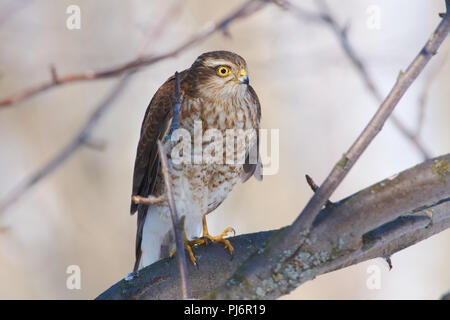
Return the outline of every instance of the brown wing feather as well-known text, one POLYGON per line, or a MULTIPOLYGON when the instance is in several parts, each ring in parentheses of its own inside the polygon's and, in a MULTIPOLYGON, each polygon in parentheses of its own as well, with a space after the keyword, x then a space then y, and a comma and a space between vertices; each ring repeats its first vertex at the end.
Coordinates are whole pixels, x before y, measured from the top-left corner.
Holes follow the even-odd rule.
MULTIPOLYGON (((160 87, 151 100, 145 114, 141 129, 140 138, 137 149, 133 178, 132 196, 137 195, 146 197, 152 193, 154 188, 159 168, 159 161, 157 144, 157 140, 165 137, 162 136, 166 133, 172 117, 173 105, 173 97, 175 85, 175 76, 172 76, 160 87)), ((130 213, 133 214, 138 211, 137 223, 136 246, 136 259, 134 271, 138 270, 141 253, 142 232, 147 212, 148 206, 140 204, 138 205, 131 200, 130 213)), ((180 72, 180 82, 182 85, 189 69, 180 72)), ((183 88, 180 92, 183 93, 183 88)))
POLYGON ((262 167, 261 158, 259 152, 259 125, 261 117, 261 109, 260 105, 259 100, 256 93, 253 88, 249 84, 248 88, 251 94, 253 102, 257 107, 257 119, 255 127, 256 131, 257 140, 255 145, 250 147, 257 148, 256 152, 257 156, 257 163, 253 164, 249 163, 250 159, 249 159, 251 152, 246 155, 246 158, 241 175, 241 180, 244 184, 250 177, 254 175, 257 180, 260 181, 262 180, 262 167))
MULTIPOLYGON (((175 78, 173 75, 160 87, 153 97, 146 111, 142 125, 140 139, 138 144, 135 162, 133 178, 132 196, 137 195, 147 197, 152 191, 159 164, 157 146, 156 141, 162 138, 162 135, 166 132, 172 116, 173 102, 172 96, 174 92, 175 78)), ((132 214, 137 210, 138 206, 132 201, 131 203, 130 212, 132 214)), ((182 82, 186 75, 188 70, 184 70, 180 75, 180 82, 182 82)))

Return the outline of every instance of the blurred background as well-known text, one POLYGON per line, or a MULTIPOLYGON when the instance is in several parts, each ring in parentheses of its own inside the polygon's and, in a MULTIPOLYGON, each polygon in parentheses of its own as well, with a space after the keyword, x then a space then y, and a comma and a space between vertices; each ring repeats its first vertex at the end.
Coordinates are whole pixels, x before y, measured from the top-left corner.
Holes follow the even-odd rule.
MULTIPOLYGON (((249 76, 262 104, 262 127, 280 129, 279 173, 264 178, 262 183, 253 180, 237 187, 215 213, 208 216, 211 234, 221 232, 225 226, 233 226, 239 234, 279 228, 292 222, 312 195, 304 177, 307 172, 320 184, 368 122, 378 105, 340 45, 336 36, 326 24, 301 19, 273 4, 269 4, 261 10, 229 25, 229 36, 219 32, 176 56, 143 69, 133 77, 125 90, 100 120, 91 136, 93 141, 105 145, 101 150, 83 146, 58 168, 30 190, 0 215, 0 299, 92 299, 126 275, 133 267, 136 217, 129 215, 132 173, 141 122, 148 103, 159 86, 176 71, 184 70, 203 52, 221 49, 233 51, 243 56, 249 65, 249 76), (68 290, 66 269, 71 265, 78 265, 81 271, 81 289, 68 290)), ((54 66, 59 75, 103 69, 129 61, 138 55, 164 53, 185 41, 199 31, 224 17, 241 4, 242 0, 219 1, 187 0, 150 1, 140 0, 60 0, 0 0, 0 99, 34 85, 50 80, 50 65, 54 66), (78 5, 81 11, 81 28, 72 30, 66 27, 69 5, 78 5), (147 43, 150 34, 154 41, 147 43)), ((23 102, 0 109, 0 201, 15 187, 54 157, 74 136, 117 80, 113 79, 74 83, 55 88, 23 102)), ((330 9, 341 26, 347 26, 349 39, 364 62, 383 96, 388 93, 401 69, 405 69, 422 47, 439 21, 438 12, 445 12, 444 1, 405 0, 389 1, 344 0, 328 2, 330 9)), ((283 298, 298 299, 437 299, 450 289, 450 229, 396 254, 391 272, 381 258, 318 277, 283 298), (380 268, 381 288, 371 290, 366 284, 372 264, 380 268)), ((396 108, 395 114, 409 130, 416 132, 419 117, 423 122, 418 139, 433 157, 450 151, 450 65, 447 58, 450 47, 449 38, 396 108), (421 99, 425 92, 426 98, 421 109, 421 99)), ((389 121, 332 197, 336 201, 423 160, 423 155, 389 121)), ((292 1, 313 12, 317 9, 313 1, 292 1)))

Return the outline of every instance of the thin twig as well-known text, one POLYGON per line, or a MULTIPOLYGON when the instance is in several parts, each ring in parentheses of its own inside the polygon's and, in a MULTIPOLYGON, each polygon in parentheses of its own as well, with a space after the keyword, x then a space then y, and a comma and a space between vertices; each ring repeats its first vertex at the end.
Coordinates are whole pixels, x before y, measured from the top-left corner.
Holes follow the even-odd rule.
POLYGON ((313 222, 322 207, 330 197, 371 142, 381 130, 384 124, 404 94, 421 72, 443 42, 448 36, 450 29, 450 13, 447 6, 447 12, 445 16, 424 46, 405 71, 400 73, 395 84, 371 120, 349 149, 336 164, 324 182, 314 194, 300 214, 290 227, 283 231, 276 237, 271 238, 266 245, 265 249, 252 255, 239 269, 233 277, 213 293, 214 298, 228 298, 239 297, 242 291, 254 292, 263 279, 270 279, 272 275, 272 270, 279 267, 283 270, 287 270, 296 261, 295 257, 310 233, 313 222), (292 248, 294 243, 297 249, 286 254, 287 248, 292 248), (270 263, 263 257, 270 256, 274 257, 270 263))
POLYGON ((29 176, 6 195, 7 196, 0 201, 0 213, 4 212, 9 206, 25 194, 25 192, 56 169, 86 142, 89 138, 89 136, 99 120, 125 88, 133 72, 129 72, 122 76, 112 89, 95 109, 95 110, 88 120, 75 137, 51 160, 42 167, 29 176))
MULTIPOLYGON (((311 177, 307 174, 306 173, 305 177, 308 184, 314 193, 315 192, 319 187, 311 177)), ((332 202, 328 199, 325 205, 327 207, 329 207, 333 205, 333 202, 332 202)))
POLYGON ((120 75, 128 71, 135 71, 141 68, 151 65, 168 58, 173 57, 185 50, 203 41, 214 33, 220 30, 225 30, 231 22, 240 18, 245 17, 259 10, 265 5, 266 1, 254 0, 247 0, 229 15, 215 24, 207 27, 203 30, 174 48, 165 53, 158 55, 152 55, 140 56, 120 65, 108 68, 98 71, 92 71, 66 75, 58 77, 58 81, 51 80, 36 86, 30 87, 22 91, 4 98, 0 100, 0 107, 9 106, 35 96, 52 88, 74 82, 95 80, 113 77, 120 75))
POLYGON ((162 202, 167 201, 167 198, 165 194, 163 194, 161 195, 156 197, 152 195, 150 195, 147 197, 142 197, 137 195, 132 197, 132 201, 137 204, 151 205, 158 204, 162 202))
POLYGON ((161 164, 161 169, 164 180, 166 192, 167 200, 169 205, 175 238, 176 248, 176 252, 178 260, 178 266, 180 274, 181 287, 182 299, 189 299, 191 295, 190 294, 190 287, 188 282, 186 256, 185 256, 183 235, 184 229, 184 222, 179 220, 174 199, 171 180, 168 170, 167 157, 162 143, 158 140, 157 142, 159 155, 161 164))
POLYGON ((389 256, 383 257, 386 262, 388 266, 389 270, 392 270, 393 266, 390 254, 389 256))
MULTIPOLYGON (((380 104, 383 100, 383 96, 377 87, 373 78, 370 74, 360 55, 357 53, 353 45, 349 40, 347 27, 341 27, 332 13, 324 1, 315 1, 320 7, 320 12, 316 13, 310 12, 298 6, 287 0, 278 0, 274 2, 284 9, 289 9, 301 19, 313 22, 323 23, 328 26, 334 33, 346 55, 353 64, 361 77, 368 90, 380 104)), ((396 128, 406 137, 407 137, 422 155, 426 159, 430 158, 429 152, 426 149, 419 141, 417 135, 407 128, 395 115, 391 115, 390 119, 396 128)))

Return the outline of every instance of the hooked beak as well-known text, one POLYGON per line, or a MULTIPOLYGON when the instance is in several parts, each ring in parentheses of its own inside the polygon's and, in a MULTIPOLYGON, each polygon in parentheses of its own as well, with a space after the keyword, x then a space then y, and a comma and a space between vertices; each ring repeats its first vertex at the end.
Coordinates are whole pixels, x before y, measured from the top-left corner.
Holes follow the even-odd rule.
POLYGON ((244 84, 248 85, 249 83, 249 79, 247 73, 245 69, 241 69, 240 73, 238 78, 237 78, 240 84, 244 84))

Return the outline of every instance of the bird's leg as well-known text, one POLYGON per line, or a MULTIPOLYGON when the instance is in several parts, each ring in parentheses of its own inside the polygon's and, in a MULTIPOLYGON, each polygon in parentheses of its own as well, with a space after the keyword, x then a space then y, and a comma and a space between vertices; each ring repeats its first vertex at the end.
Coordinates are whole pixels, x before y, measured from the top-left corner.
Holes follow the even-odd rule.
MULTIPOLYGON (((202 240, 200 239, 195 239, 191 241, 188 240, 186 234, 184 230, 183 232, 183 237, 184 247, 185 249, 188 253, 191 261, 194 265, 195 266, 197 265, 195 256, 192 250, 192 247, 201 242, 194 242, 197 240, 202 240)), ((172 258, 176 251, 176 249, 174 249, 169 252, 169 257, 172 258)))
MULTIPOLYGON (((229 240, 223 238, 231 232, 236 232, 230 227, 226 228, 222 233, 217 236, 213 236, 209 234, 206 219, 206 215, 203 215, 202 220, 202 225, 203 229, 202 233, 202 237, 192 240, 188 240, 185 232, 183 232, 184 248, 188 253, 191 261, 195 266, 197 265, 195 256, 193 253, 192 248, 193 246, 202 244, 207 245, 208 243, 208 239, 212 241, 225 243, 224 244, 226 250, 227 248, 232 256, 234 249, 229 240)), ((172 249, 169 254, 171 259, 176 251, 176 249, 172 249)))
POLYGON ((202 223, 203 227, 202 238, 195 240, 203 240, 202 244, 207 244, 208 242, 207 238, 208 239, 212 241, 225 243, 224 244, 226 250, 227 248, 232 256, 232 254, 234 249, 229 240, 223 238, 226 236, 231 232, 236 233, 233 231, 235 230, 230 227, 226 228, 222 233, 217 236, 212 236, 209 234, 206 219, 206 213, 202 218, 202 223))

